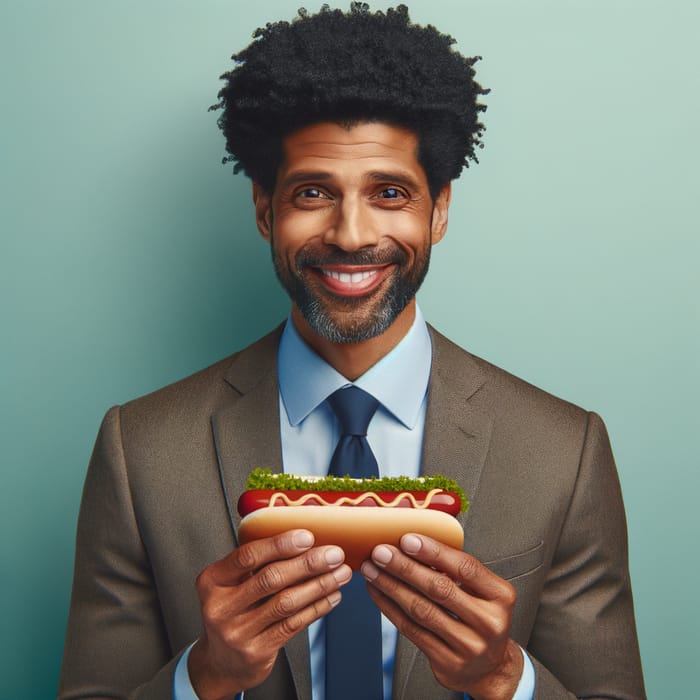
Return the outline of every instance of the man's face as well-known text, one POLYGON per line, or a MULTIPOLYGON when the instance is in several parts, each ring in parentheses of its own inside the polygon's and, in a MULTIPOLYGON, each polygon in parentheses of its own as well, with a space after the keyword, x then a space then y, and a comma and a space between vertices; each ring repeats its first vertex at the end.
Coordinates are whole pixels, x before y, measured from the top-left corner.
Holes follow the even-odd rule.
POLYGON ((276 273, 296 308, 315 334, 337 343, 355 343, 383 334, 410 305, 427 271, 431 245, 441 239, 446 227, 449 186, 432 202, 425 174, 417 159, 417 137, 410 131, 373 121, 348 128, 332 123, 320 123, 295 132, 284 139, 284 160, 277 174, 275 190, 271 197, 256 186, 255 192, 257 224, 263 236, 270 240, 276 273))

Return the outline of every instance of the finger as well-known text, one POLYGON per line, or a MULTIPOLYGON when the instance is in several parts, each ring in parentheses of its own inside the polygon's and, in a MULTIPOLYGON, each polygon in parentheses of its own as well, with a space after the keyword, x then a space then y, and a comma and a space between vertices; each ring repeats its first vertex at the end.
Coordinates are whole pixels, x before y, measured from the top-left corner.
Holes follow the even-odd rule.
POLYGON ((464 600, 456 603, 450 595, 450 601, 437 601, 421 590, 418 585, 410 585, 402 580, 375 567, 370 563, 364 563, 362 573, 370 582, 370 596, 377 590, 383 598, 376 601, 384 612, 405 635, 413 640, 421 639, 427 645, 431 639, 438 638, 449 648, 460 652, 475 653, 482 642, 482 633, 488 626, 483 610, 484 604, 473 600, 445 576, 407 558, 407 565, 424 571, 419 578, 424 579, 420 586, 431 590, 429 580, 432 575, 438 583, 433 588, 441 591, 450 586, 464 600), (391 617, 397 617, 398 624, 391 617), (460 616, 453 612, 459 610, 460 616), (447 609, 446 602, 451 605, 447 609))
POLYGON ((333 545, 329 545, 321 547, 315 547, 293 558, 275 561, 266 565, 245 579, 237 588, 237 606, 250 607, 262 602, 281 591, 297 585, 304 581, 317 577, 341 566, 344 560, 344 553, 341 548, 333 545))
MULTIPOLYGON (((451 646, 439 635, 424 627, 411 617, 390 597, 371 584, 368 589, 371 597, 383 613, 394 625, 400 633, 411 641, 425 654, 428 659, 439 659, 449 666, 455 667, 461 661, 451 646)), ((465 635, 474 638, 473 642, 479 644, 473 632, 467 629, 465 635)), ((468 642, 459 646, 469 646, 468 642)))
POLYGON ((271 646, 282 646, 292 637, 326 614, 341 601, 343 593, 338 589, 352 579, 352 569, 344 564, 332 572, 305 582, 295 587, 285 590, 265 603, 258 611, 260 621, 269 624, 263 635, 271 646))
POLYGON ((215 587, 205 592, 201 602, 202 617, 206 628, 226 630, 225 636, 232 645, 244 645, 259 635, 270 625, 286 615, 292 614, 312 602, 332 594, 348 577, 349 567, 342 564, 344 556, 343 550, 335 546, 326 546, 313 549, 292 559, 271 563, 248 578, 238 586, 215 587), (312 585, 302 588, 301 593, 295 593, 294 588, 307 580, 311 583, 316 582, 315 590, 312 585), (332 581, 335 568, 343 569, 336 580, 332 581), (331 571, 331 578, 322 578, 331 571))
MULTIPOLYGON (((515 601, 514 592, 512 598, 484 599, 454 582, 450 576, 431 566, 426 565, 406 555, 394 547, 379 544, 372 553, 372 560, 384 571, 392 575, 386 578, 378 577, 373 583, 396 600, 411 617, 433 617, 438 621, 442 619, 436 611, 443 608, 483 636, 498 637, 509 630, 512 612, 515 601), (424 608, 430 601, 431 607, 424 608)), ((451 626, 444 631, 459 635, 459 627, 451 626)), ((503 582, 507 589, 511 588, 509 584, 503 582)))
MULTIPOLYGON (((454 690, 470 691, 471 696, 483 696, 473 691, 478 689, 482 678, 494 670, 506 655, 513 661, 514 667, 512 678, 519 679, 522 673, 522 659, 516 644, 507 639, 494 645, 462 626, 462 636, 456 644, 449 645, 440 633, 436 633, 422 626, 409 616, 396 602, 370 584, 369 589, 371 597, 386 616, 397 627, 398 631, 412 641, 425 655, 438 682, 445 687, 454 690)), ((512 698, 512 690, 508 696, 512 698)), ((491 696, 484 693, 483 697, 491 696)))
POLYGON ((212 584, 219 586, 235 585, 249 576, 250 572, 254 572, 270 562, 292 558, 310 549, 314 543, 314 537, 312 533, 306 530, 291 530, 269 538, 265 538, 244 544, 236 548, 229 554, 208 568, 212 584))
POLYGON ((400 543, 401 550, 413 558, 448 575, 452 579, 458 582, 463 589, 467 589, 480 598, 490 600, 497 600, 510 597, 512 586, 492 572, 474 557, 462 551, 443 544, 427 536, 410 533, 402 537, 400 543))

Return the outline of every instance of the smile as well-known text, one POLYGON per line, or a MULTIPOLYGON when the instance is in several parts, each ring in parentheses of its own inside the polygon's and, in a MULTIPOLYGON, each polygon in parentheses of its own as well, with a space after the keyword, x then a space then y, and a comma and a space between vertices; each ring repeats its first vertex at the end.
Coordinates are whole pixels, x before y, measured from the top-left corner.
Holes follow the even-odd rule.
POLYGON ((377 270, 370 270, 350 273, 331 270, 321 270, 322 274, 333 278, 345 284, 356 284, 377 274, 377 270))
POLYGON ((380 267, 366 267, 359 269, 355 266, 341 266, 313 268, 324 287, 333 294, 346 297, 359 296, 369 293, 379 286, 394 266, 390 265, 384 265, 380 267))

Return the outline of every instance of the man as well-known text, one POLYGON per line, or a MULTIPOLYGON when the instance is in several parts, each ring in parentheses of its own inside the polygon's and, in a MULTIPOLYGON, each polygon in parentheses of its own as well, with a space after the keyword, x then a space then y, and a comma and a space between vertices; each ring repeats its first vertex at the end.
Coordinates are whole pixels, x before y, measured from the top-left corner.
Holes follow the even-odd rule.
POLYGON ((287 324, 236 355, 176 384, 107 413, 87 476, 79 526, 75 579, 60 697, 227 698, 338 698, 328 660, 338 650, 330 620, 351 599, 351 573, 338 546, 315 547, 310 533, 300 530, 237 547, 234 505, 252 467, 261 465, 292 472, 326 473, 342 429, 332 398, 353 385, 378 401, 365 435, 381 474, 442 473, 461 482, 473 504, 464 520, 465 552, 407 532, 399 548, 380 544, 361 568, 372 602, 383 612, 380 689, 370 692, 371 663, 358 669, 355 697, 438 698, 644 697, 628 573, 624 514, 607 435, 599 418, 540 391, 460 349, 425 324, 414 297, 428 269, 430 250, 446 233, 452 182, 480 145, 479 97, 486 92, 474 81, 473 63, 452 50, 449 36, 410 24, 406 8, 374 14, 355 2, 349 13, 327 10, 259 30, 253 43, 237 56, 217 105, 231 160, 252 179, 257 226, 271 247, 275 270, 293 303, 287 324))

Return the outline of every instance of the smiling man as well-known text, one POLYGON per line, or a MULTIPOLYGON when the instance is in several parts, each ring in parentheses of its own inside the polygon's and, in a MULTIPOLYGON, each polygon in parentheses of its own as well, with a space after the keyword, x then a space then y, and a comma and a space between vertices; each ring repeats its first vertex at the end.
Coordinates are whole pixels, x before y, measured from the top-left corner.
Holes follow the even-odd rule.
POLYGON ((428 270, 431 249, 446 233, 452 181, 480 147, 483 90, 475 80, 473 60, 456 52, 448 35, 411 24, 405 7, 378 14, 354 2, 349 13, 327 9, 269 25, 238 55, 217 103, 230 157, 252 180, 257 227, 270 246, 274 268, 292 303, 286 323, 250 347, 180 382, 109 411, 101 429, 86 480, 79 524, 75 579, 59 697, 343 700, 353 698, 418 700, 600 698, 644 698, 628 570, 624 512, 611 450, 600 417, 547 394, 457 347, 426 324, 414 298, 428 270), (379 544, 354 576, 337 545, 316 546, 310 532, 301 529, 238 546, 235 504, 252 467, 319 475, 334 471, 346 437, 363 445, 362 470, 394 477, 441 473, 461 483, 473 504, 461 521, 466 533, 464 552, 408 531, 398 546, 379 544), (346 416, 368 405, 363 428, 346 428, 346 416))
POLYGON ((293 302, 292 319, 298 332, 310 347, 346 377, 355 380, 391 350, 405 336, 415 319, 415 295, 427 272, 431 246, 442 238, 447 226, 450 185, 446 182, 433 200, 424 170, 417 160, 418 141, 414 132, 381 122, 362 122, 352 126, 323 122, 302 129, 284 138, 284 155, 272 195, 255 183, 256 220, 263 236, 271 242, 274 265, 278 277, 293 302))

